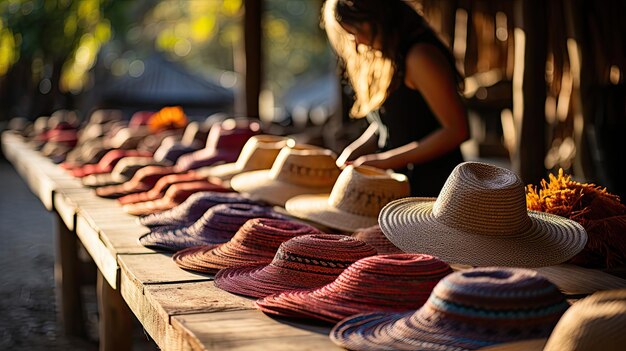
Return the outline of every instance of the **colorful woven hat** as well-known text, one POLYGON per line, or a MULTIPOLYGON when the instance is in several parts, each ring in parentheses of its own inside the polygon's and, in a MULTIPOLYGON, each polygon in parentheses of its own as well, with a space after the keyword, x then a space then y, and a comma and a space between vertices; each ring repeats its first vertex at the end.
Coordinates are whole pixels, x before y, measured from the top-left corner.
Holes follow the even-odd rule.
POLYGON ((626 321, 626 289, 595 293, 591 296, 577 302, 566 311, 557 324, 549 338, 545 338, 513 343, 507 343, 485 348, 485 350, 498 351, 534 351, 576 351, 580 350, 591 351, 623 351, 626 344, 626 335, 625 331, 626 321))
POLYGON ((287 219, 286 217, 274 212, 271 208, 246 204, 221 204, 210 208, 200 219, 190 226, 182 227, 167 227, 155 229, 150 233, 140 237, 139 241, 143 246, 159 249, 175 251, 194 246, 222 244, 230 240, 235 234, 249 219, 256 218, 264 218, 287 219))
POLYGON ((258 121, 247 119, 228 119, 221 123, 213 125, 208 135, 206 147, 200 150, 181 156, 177 161, 175 166, 176 172, 182 172, 203 167, 215 165, 221 163, 227 163, 236 161, 244 145, 250 137, 254 136, 260 132, 260 125, 258 121))
POLYGON ((497 266, 536 267, 553 265, 566 261, 584 248, 587 238, 584 228, 576 222, 559 216, 527 210, 524 186, 519 177, 512 171, 484 163, 466 162, 457 166, 450 175, 436 200, 423 198, 407 198, 393 201, 384 207, 379 216, 379 223, 386 236, 394 245, 407 252, 420 252, 435 255, 448 262, 482 266, 497 266))
POLYGON ((198 172, 208 177, 215 177, 224 180, 229 180, 234 176, 240 173, 271 168, 280 150, 290 142, 294 144, 293 140, 283 137, 268 135, 258 135, 250 138, 244 146, 236 162, 199 169, 198 172))
POLYGON ((215 285, 224 290, 237 294, 260 298, 276 293, 288 290, 313 288, 320 287, 333 281, 345 269, 353 263, 362 258, 376 254, 375 248, 359 240, 347 236, 327 234, 315 234, 295 237, 281 244, 271 263, 267 265, 256 265, 222 269, 215 275, 215 285))
POLYGON ((179 251, 172 257, 178 266, 184 269, 205 273, 217 273, 220 269, 239 266, 269 264, 272 260, 281 243, 299 235, 312 234, 322 234, 318 229, 304 224, 288 220, 261 218, 255 218, 247 221, 227 243, 217 246, 198 246, 179 251))
POLYGON ((112 150, 107 152, 97 164, 92 165, 88 164, 72 170, 72 175, 76 177, 82 177, 94 174, 110 173, 116 164, 124 157, 151 157, 152 153, 134 150, 112 150))
POLYGON ((453 272, 448 264, 432 256, 417 254, 396 254, 392 255, 379 255, 363 258, 344 270, 335 281, 322 287, 308 290, 288 291, 271 295, 257 301, 257 306, 266 313, 289 317, 317 319, 329 322, 337 322, 345 318, 359 313, 378 312, 401 312, 419 308, 425 303, 436 284, 444 277, 453 272))
POLYGON ((373 246, 377 250, 378 254, 391 254, 404 253, 404 252, 391 243, 386 237, 377 223, 376 225, 367 228, 361 229, 352 234, 352 237, 356 238, 365 242, 373 246))
POLYGON ((107 198, 118 198, 126 195, 150 190, 156 183, 159 179, 174 172, 172 167, 154 166, 147 166, 138 170, 130 180, 121 184, 96 188, 96 195, 107 198))
POLYGON ((243 173, 231 178, 231 187, 237 191, 249 194, 254 197, 275 205, 283 206, 288 199, 295 195, 329 193, 340 172, 335 162, 336 156, 332 151, 309 145, 296 145, 292 147, 286 146, 280 151, 270 170, 260 170, 243 173))
POLYGON ((442 279, 437 285, 423 307, 415 311, 400 313, 388 313, 380 312, 356 315, 343 320, 332 329, 330 337, 337 344, 348 349, 369 350, 473 350, 499 343, 545 337, 549 335, 560 317, 568 307, 567 301, 555 285, 531 270, 513 268, 487 267, 453 273, 442 279))
POLYGON ((219 192, 219 191, 226 192, 231 191, 231 190, 214 183, 204 180, 199 181, 192 181, 173 184, 167 190, 162 197, 154 200, 124 205, 122 207, 124 211, 132 215, 146 215, 172 209, 183 202, 194 193, 206 191, 219 192))
POLYGON ((205 212, 215 205, 237 203, 256 205, 262 205, 264 204, 253 200, 246 196, 236 193, 204 192, 199 192, 192 195, 181 204, 170 210, 152 214, 139 218, 139 223, 148 227, 153 228, 165 226, 180 227, 190 226, 203 216, 205 212))
POLYGON ((154 165, 156 161, 151 157, 124 157, 118 162, 110 173, 94 174, 81 178, 83 185, 90 187, 100 187, 120 184, 130 180, 139 169, 150 165, 154 165))
MULTIPOLYGON (((150 190, 143 192, 126 195, 117 199, 119 203, 123 205, 156 200, 164 197, 165 193, 172 185, 182 183, 200 181, 206 181, 206 177, 200 176, 194 173, 189 172, 184 174, 171 174, 160 178, 150 190)), ((217 185, 222 186, 219 183, 211 182, 217 185)))
POLYGON ((407 177, 401 174, 389 173, 379 169, 366 166, 354 167, 350 165, 344 169, 334 185, 330 194, 304 195, 291 198, 286 202, 285 207, 288 212, 297 217, 317 222, 329 227, 353 233, 357 229, 371 226, 376 224, 380 210, 388 203, 393 200, 405 197, 410 195, 410 187, 407 177))

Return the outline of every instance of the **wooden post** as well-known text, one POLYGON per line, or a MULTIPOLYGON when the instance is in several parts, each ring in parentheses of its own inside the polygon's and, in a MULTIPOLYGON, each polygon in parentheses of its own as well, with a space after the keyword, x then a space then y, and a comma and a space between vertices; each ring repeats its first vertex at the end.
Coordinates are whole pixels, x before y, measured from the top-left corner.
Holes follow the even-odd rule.
POLYGON ((54 212, 56 224, 55 239, 55 248, 56 252, 54 269, 55 273, 56 296, 58 309, 58 316, 66 336, 85 336, 85 329, 82 299, 80 294, 79 265, 77 246, 77 238, 74 232, 69 230, 57 212, 54 212))
POLYGON ((263 0, 244 0, 243 5, 244 10, 243 27, 243 43, 242 47, 235 51, 235 69, 244 80, 244 84, 242 84, 236 102, 236 113, 250 117, 259 117, 259 96, 261 88, 262 72, 262 12, 263 8, 262 3, 263 0))
POLYGON ((99 318, 99 347, 100 351, 123 351, 132 349, 132 340, 133 328, 131 312, 122 297, 119 290, 113 289, 104 277, 102 273, 98 269, 97 280, 97 290, 99 318))
POLYGON ((538 184, 545 175, 544 161, 546 150, 546 133, 545 110, 546 93, 545 68, 547 53, 547 4, 540 0, 516 0, 514 5, 515 9, 515 58, 513 80, 513 114, 515 122, 517 135, 517 146, 512 159, 514 169, 526 184, 530 183, 538 184))

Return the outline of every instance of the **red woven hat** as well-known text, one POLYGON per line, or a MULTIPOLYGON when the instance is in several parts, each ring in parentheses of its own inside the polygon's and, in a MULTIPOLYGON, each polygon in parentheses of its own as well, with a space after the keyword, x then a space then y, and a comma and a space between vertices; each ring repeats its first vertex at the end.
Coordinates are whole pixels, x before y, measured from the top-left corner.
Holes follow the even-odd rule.
POLYGON ((119 185, 101 187, 96 189, 96 195, 107 198, 118 198, 125 195, 147 191, 153 187, 159 179, 174 172, 172 167, 152 166, 148 166, 138 170, 130 180, 119 185))
POLYGON ((377 250, 378 254, 388 254, 405 253, 387 239, 379 225, 374 225, 374 226, 358 230, 358 231, 351 235, 353 237, 363 241, 373 246, 377 250))
POLYGON ((239 230, 231 240, 224 244, 217 246, 204 246, 194 247, 177 252, 173 257, 174 261, 183 269, 207 273, 217 273, 220 269, 237 266, 269 264, 272 260, 281 243, 299 235, 312 234, 322 234, 319 230, 308 225, 288 220, 261 218, 256 218, 247 221, 239 230))
POLYGON ((103 156, 97 164, 88 164, 78 168, 74 168, 72 171, 72 175, 76 177, 83 177, 94 174, 110 173, 118 162, 125 157, 136 156, 149 157, 153 155, 147 151, 127 150, 121 150, 110 150, 103 156))
POLYGON ((394 255, 379 255, 363 258, 350 266, 333 282, 320 288, 305 290, 284 292, 268 296, 258 301, 257 306, 264 312, 283 316, 319 319, 328 322, 336 322, 354 314, 379 311, 402 311, 420 308, 425 303, 436 284, 444 277, 453 272, 448 264, 431 255, 413 254, 396 254, 394 255))
MULTIPOLYGON (((187 173, 183 174, 173 174, 167 175, 158 180, 154 186, 154 187, 147 191, 123 196, 118 198, 118 202, 123 205, 156 200, 164 197, 165 193, 171 186, 175 184, 196 181, 206 180, 207 178, 194 173, 187 173)), ((214 182, 214 184, 219 185, 218 183, 214 182)))
POLYGON ((260 298, 275 293, 290 290, 320 287, 333 281, 346 268, 353 263, 362 258, 376 254, 375 249, 368 244, 348 236, 327 234, 315 234, 296 237, 281 244, 273 260, 269 265, 237 267, 220 270, 215 277, 215 284, 221 289, 238 294, 260 298))
POLYGON ((148 201, 125 205, 123 207, 124 211, 132 215, 146 215, 171 209, 185 201, 188 197, 197 192, 207 191, 220 192, 218 191, 226 192, 231 190, 205 180, 203 181, 195 181, 173 184, 165 193, 163 197, 152 201, 148 201))

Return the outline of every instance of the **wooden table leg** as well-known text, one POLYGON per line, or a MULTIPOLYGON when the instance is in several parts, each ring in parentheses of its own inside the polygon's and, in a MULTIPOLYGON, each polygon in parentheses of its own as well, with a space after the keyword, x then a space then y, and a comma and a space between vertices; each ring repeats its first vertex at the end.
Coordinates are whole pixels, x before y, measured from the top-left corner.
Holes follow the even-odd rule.
POLYGON ((100 271, 98 269, 97 280, 98 308, 99 312, 99 347, 100 351, 124 351, 132 349, 132 337, 133 325, 131 312, 122 297, 119 290, 113 289, 108 283, 100 271))
POLYGON ((55 241, 55 248, 56 252, 54 269, 55 273, 56 296, 58 309, 58 316, 64 331, 65 335, 85 337, 85 331, 84 314, 82 300, 80 292, 79 265, 79 261, 77 251, 77 239, 76 234, 69 230, 61 218, 58 213, 54 212, 56 224, 55 241))

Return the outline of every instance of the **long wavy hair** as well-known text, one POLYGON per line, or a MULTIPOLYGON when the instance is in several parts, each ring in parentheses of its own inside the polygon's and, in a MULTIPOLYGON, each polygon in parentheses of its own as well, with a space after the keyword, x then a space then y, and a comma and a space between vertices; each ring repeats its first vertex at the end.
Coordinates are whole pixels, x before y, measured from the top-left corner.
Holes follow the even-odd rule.
POLYGON ((350 112, 353 117, 360 118, 381 106, 389 93, 401 83, 402 75, 397 73, 404 70, 405 63, 402 46, 410 43, 415 38, 429 38, 428 42, 440 48, 447 59, 455 75, 457 85, 461 90, 463 78, 456 67, 454 58, 449 49, 436 35, 432 29, 409 0, 326 0, 322 12, 321 23, 325 30, 332 46, 344 67, 355 94, 355 101, 350 112), (377 50, 365 45, 356 45, 352 36, 340 24, 357 25, 368 22, 371 26, 371 39, 380 38, 381 48, 377 50))

